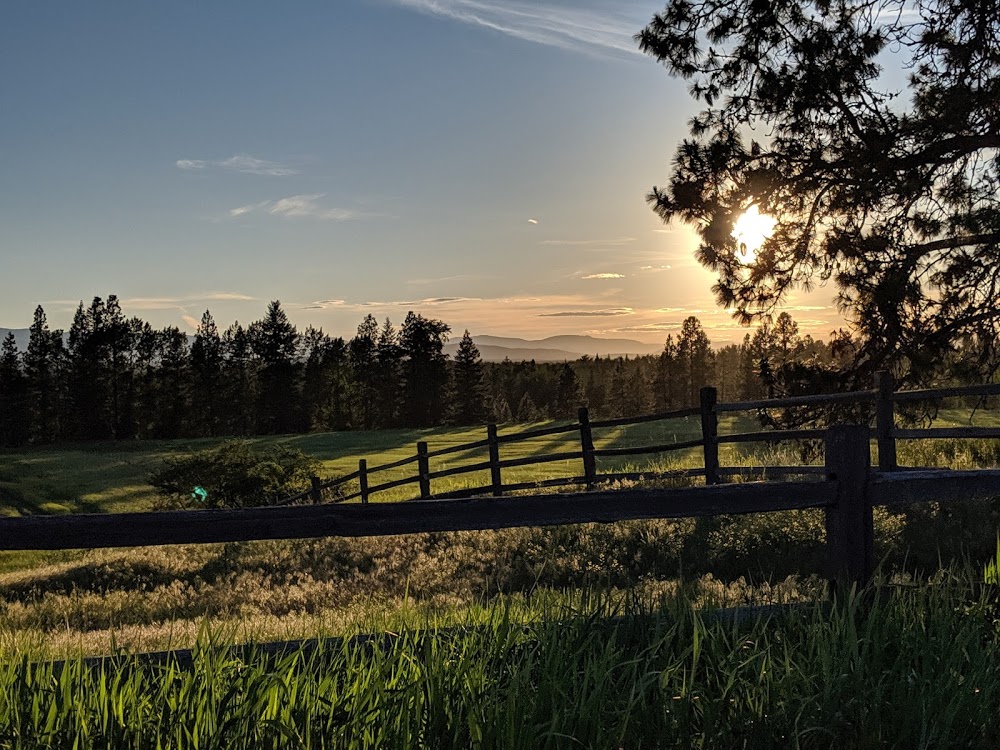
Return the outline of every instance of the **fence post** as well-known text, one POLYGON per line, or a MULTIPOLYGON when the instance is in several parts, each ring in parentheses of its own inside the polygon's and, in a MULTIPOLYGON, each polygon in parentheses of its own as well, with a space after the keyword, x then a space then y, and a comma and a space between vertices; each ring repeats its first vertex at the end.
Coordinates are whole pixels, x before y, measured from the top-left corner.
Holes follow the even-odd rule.
POLYGON ((494 496, 499 496, 503 495, 501 468, 499 464, 499 446, 497 428, 495 424, 487 424, 489 458, 491 475, 492 491, 494 496))
POLYGON ((315 476, 310 477, 311 487, 309 495, 310 499, 313 504, 318 504, 322 502, 322 491, 320 479, 315 476))
POLYGON ((596 458, 594 455, 594 448, 592 430, 589 419, 589 412, 587 407, 580 407, 578 413, 578 417, 580 425, 582 456, 586 486, 591 489, 596 483, 597 476, 596 467, 596 458))
POLYGON ((418 470, 420 494, 421 499, 427 499, 430 495, 429 460, 427 455, 428 451, 428 447, 426 442, 421 441, 417 443, 418 462, 418 470))
POLYGON ((839 586, 849 588, 851 584, 864 585, 870 581, 874 568, 873 522, 872 508, 868 494, 870 463, 869 428, 861 425, 829 426, 826 436, 826 480, 837 483, 836 504, 826 509, 826 538, 829 575, 835 592, 839 586))
POLYGON ((718 428, 717 415, 714 409, 717 402, 717 389, 708 385, 700 389, 700 402, 705 474, 705 483, 711 485, 719 483, 718 435, 718 428))
POLYGON ((896 449, 896 442, 892 433, 894 429, 894 407, 892 399, 894 388, 893 375, 887 371, 879 371, 877 378, 878 397, 876 415, 876 434, 878 450, 878 465, 879 471, 886 472, 896 471, 898 467, 896 449))
POLYGON ((361 504, 368 504, 368 484, 367 463, 366 459, 359 459, 359 476, 360 494, 361 504))

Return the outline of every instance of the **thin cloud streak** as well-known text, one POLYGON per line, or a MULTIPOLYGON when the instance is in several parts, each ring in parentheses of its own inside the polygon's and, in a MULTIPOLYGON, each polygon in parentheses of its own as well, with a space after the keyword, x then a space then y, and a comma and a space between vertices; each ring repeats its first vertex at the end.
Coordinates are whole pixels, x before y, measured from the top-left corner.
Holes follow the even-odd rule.
POLYGON ((582 276, 579 278, 586 280, 606 280, 627 278, 624 274, 618 273, 594 273, 582 276))
POLYGON ((240 153, 226 159, 216 160, 184 159, 177 160, 175 164, 178 169, 189 171, 196 171, 215 168, 238 173, 272 176, 288 176, 298 174, 298 170, 293 169, 279 163, 262 159, 246 154, 240 153))
POLYGON ((398 5, 419 12, 491 30, 525 41, 598 56, 627 57, 642 55, 631 37, 647 20, 648 10, 636 8, 634 17, 599 12, 583 8, 520 2, 486 2, 482 0, 394 0, 398 5))
POLYGON ((563 317, 613 317, 633 315, 635 311, 631 308, 617 308, 619 309, 601 310, 573 310, 539 314, 538 317, 550 317, 554 318, 563 317))
POLYGON ((326 196, 322 193, 294 195, 274 200, 267 200, 234 208, 229 211, 229 216, 234 219, 256 213, 261 213, 289 219, 309 218, 324 221, 344 222, 364 218, 368 215, 354 209, 336 208, 325 208, 317 202, 326 196))
POLYGON ((637 238, 631 237, 622 237, 618 238, 605 240, 589 239, 584 240, 562 239, 555 239, 543 240, 540 244, 548 246, 570 246, 589 247, 593 246, 612 247, 620 247, 635 242, 637 238))

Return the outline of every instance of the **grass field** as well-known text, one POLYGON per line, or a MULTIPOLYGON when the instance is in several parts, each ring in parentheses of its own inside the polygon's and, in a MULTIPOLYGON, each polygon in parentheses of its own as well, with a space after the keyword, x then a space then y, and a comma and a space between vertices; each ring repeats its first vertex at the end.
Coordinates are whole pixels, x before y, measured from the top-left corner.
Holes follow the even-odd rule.
MULTIPOLYGON (((217 438, 200 440, 78 444, 0 453, 0 513, 8 515, 35 513, 106 512, 147 509, 157 504, 157 494, 147 479, 169 454, 218 445, 217 438)), ((356 471, 358 458, 367 458, 370 467, 414 455, 417 441, 427 441, 431 450, 484 439, 485 429, 480 427, 326 433, 258 438, 251 440, 258 446, 284 442, 322 460, 324 477, 332 478, 356 471)), ((683 441, 700 438, 700 421, 690 418, 595 430, 595 446, 601 448, 683 441)), ((951 465, 957 469, 979 461, 975 441, 910 441, 899 444, 900 459, 916 465, 951 465)), ((747 466, 800 462, 794 447, 771 449, 762 445, 730 444, 719 447, 722 465, 747 466)), ((701 466, 701 452, 696 449, 659 456, 598 459, 598 471, 658 469, 701 466)), ((570 433, 501 445, 502 460, 579 449, 578 434, 570 433)), ((581 475, 580 461, 565 461, 504 469, 504 482, 514 483, 581 475)), ((488 471, 435 481, 433 492, 489 484, 488 471)), ((486 460, 486 449, 448 455, 431 461, 431 471, 486 460)), ((719 434, 759 430, 759 425, 753 417, 728 415, 720 417, 719 434)), ((933 426, 970 424, 969 410, 942 410, 933 426)), ((371 475, 371 485, 413 475, 414 464, 371 475)), ((417 494, 414 485, 378 494, 374 500, 405 500, 417 494)), ((1000 426, 1000 412, 978 411, 971 424, 1000 426)), ((553 424, 548 422, 531 425, 514 425, 500 429, 501 436, 553 424)))
POLYGON ((696 610, 686 591, 650 601, 636 596, 581 595, 570 607, 560 600, 533 600, 528 619, 500 603, 459 622, 424 619, 412 630, 384 635, 372 644, 327 643, 314 650, 295 649, 273 657, 251 650, 231 651, 227 637, 203 630, 191 666, 123 657, 96 665, 33 663, 27 657, 0 662, 0 746, 31 748, 526 748, 994 748, 1000 740, 1000 668, 996 594, 946 575, 936 584, 869 597, 847 596, 830 608, 817 604, 788 613, 733 622, 696 610))
MULTIPOLYGON (((191 643, 205 621, 233 631, 241 639, 298 637, 319 631, 342 633, 387 626, 413 614, 458 617, 469 608, 496 601, 517 602, 537 591, 569 591, 589 586, 607 590, 659 590, 681 576, 696 580, 712 571, 742 596, 787 599, 792 591, 814 590, 809 575, 821 571, 824 530, 820 511, 691 521, 662 521, 350 540, 332 539, 90 551, 0 553, 0 640, 9 646, 43 648, 59 653, 104 653, 118 646, 145 650, 191 643), (739 581, 744 574, 754 581, 753 587, 739 581)), ((153 508, 158 500, 147 478, 167 455, 218 441, 69 446, 0 454, 0 490, 5 514, 153 508)), ((984 550, 991 552, 1000 515, 990 506, 932 506, 901 513, 877 513, 877 553, 892 568, 934 570, 941 543, 981 564, 984 550)), ((261 445, 286 442, 322 459, 327 477, 352 472, 363 455, 374 465, 413 454, 416 440, 428 440, 431 449, 481 439, 481 428, 302 435, 260 439, 261 445)), ((1000 441, 911 441, 900 444, 900 461, 907 465, 964 467, 1000 465, 1000 441)), ((618 446, 692 439, 700 432, 696 419, 598 431, 597 446, 618 446)), ((794 445, 773 449, 725 445, 722 452, 723 465, 793 464, 800 458, 794 445)), ((577 449, 572 433, 503 446, 502 458, 577 449)), ((579 461, 516 468, 505 472, 507 482, 580 474, 579 461)), ((663 462, 601 462, 599 469, 699 466, 698 450, 663 462)), ((454 454, 432 462, 432 470, 483 457, 454 454)), ((751 431, 754 421, 722 420, 721 432, 751 431)), ((936 424, 968 422, 968 412, 945 412, 936 424)), ((385 499, 412 497, 413 487, 406 487, 385 499)), ((979 412, 976 423, 997 419, 995 414, 979 412)), ((472 485, 485 483, 486 477, 459 477, 472 485)), ((458 486, 442 482, 432 486, 437 492, 458 486)), ((412 466, 387 475, 388 480, 412 470, 412 466)), ((719 583, 708 578, 706 591, 719 583)), ((500 433, 528 429, 518 425, 500 433)))

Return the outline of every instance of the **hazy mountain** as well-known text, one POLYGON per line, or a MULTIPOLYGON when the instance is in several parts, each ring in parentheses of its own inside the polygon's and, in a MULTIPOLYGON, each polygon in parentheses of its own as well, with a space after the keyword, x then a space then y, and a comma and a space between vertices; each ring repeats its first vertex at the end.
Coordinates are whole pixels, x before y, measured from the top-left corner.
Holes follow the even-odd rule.
MULTIPOLYGON (((659 353, 660 346, 627 339, 605 339, 584 335, 560 335, 537 340, 509 337, 484 335, 472 337, 485 361, 503 361, 506 357, 513 361, 559 362, 576 360, 585 354, 591 356, 598 354, 602 357, 631 356, 659 353)), ((27 348, 29 329, 10 329, 0 328, 0 342, 10 332, 14 333, 17 344, 22 351, 27 348)), ((460 339, 454 338, 445 347, 445 352, 454 358, 460 339)))
MULTIPOLYGON (((627 339, 605 339, 584 335, 560 335, 537 340, 487 335, 472 336, 485 361, 501 361, 506 358, 513 361, 534 360, 538 362, 556 362, 577 360, 581 355, 620 356, 626 355, 633 356, 660 352, 660 346, 627 339)), ((446 353, 454 356, 458 346, 458 339, 454 339, 445 346, 446 353)))

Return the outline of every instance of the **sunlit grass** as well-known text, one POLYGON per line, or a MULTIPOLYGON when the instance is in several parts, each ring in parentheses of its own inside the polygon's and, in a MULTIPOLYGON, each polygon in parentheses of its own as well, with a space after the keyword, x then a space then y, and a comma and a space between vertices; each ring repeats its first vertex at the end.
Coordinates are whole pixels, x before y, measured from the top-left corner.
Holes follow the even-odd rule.
POLYGON ((35 662, 33 653, 9 653, 0 665, 0 742, 21 747, 121 747, 554 748, 785 747, 988 748, 1000 739, 995 707, 1000 699, 1000 647, 993 601, 987 593, 974 594, 961 576, 944 577, 935 585, 901 589, 871 597, 849 595, 832 608, 817 604, 779 616, 727 619, 699 608, 684 590, 651 601, 629 595, 584 594, 571 601, 538 599, 522 610, 502 602, 455 620, 428 614, 370 642, 324 641, 271 656, 251 649, 233 650, 226 629, 202 629, 190 664, 125 656, 96 664, 35 662))

